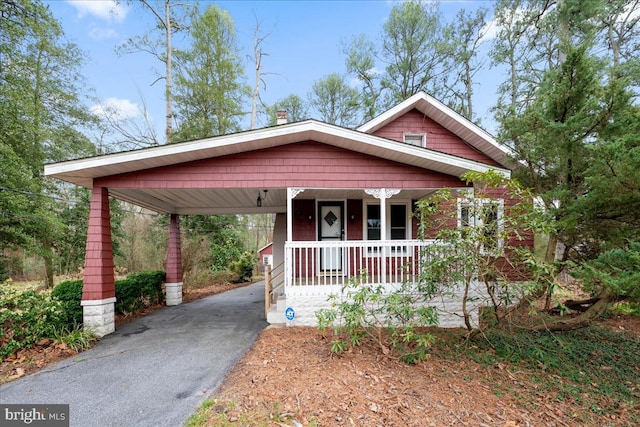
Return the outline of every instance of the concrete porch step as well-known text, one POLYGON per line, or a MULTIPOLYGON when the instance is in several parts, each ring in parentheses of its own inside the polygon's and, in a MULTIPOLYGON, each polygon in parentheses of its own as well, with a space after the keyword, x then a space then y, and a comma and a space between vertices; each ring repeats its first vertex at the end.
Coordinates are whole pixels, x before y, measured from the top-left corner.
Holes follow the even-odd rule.
POLYGON ((286 322, 285 314, 286 304, 286 298, 282 297, 279 297, 276 304, 272 305, 267 315, 267 322, 271 324, 285 324, 286 322))

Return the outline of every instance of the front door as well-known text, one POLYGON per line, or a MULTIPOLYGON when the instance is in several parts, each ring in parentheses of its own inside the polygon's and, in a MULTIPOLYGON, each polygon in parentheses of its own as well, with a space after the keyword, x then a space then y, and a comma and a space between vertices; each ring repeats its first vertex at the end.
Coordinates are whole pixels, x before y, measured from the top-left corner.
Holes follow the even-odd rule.
MULTIPOLYGON (((340 241, 344 239, 345 228, 344 227, 344 202, 324 202, 318 202, 318 241, 340 241)), ((342 247, 338 245, 320 249, 320 271, 327 273, 333 272, 338 273, 342 271, 342 247)))

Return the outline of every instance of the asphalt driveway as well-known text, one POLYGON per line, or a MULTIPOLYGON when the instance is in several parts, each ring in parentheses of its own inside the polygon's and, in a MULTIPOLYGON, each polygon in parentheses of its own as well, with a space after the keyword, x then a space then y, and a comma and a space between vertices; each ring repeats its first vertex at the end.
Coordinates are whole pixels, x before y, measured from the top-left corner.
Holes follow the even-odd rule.
POLYGON ((192 302, 162 309, 118 327, 115 333, 105 337, 92 349, 43 370, 0 387, 0 403, 70 404, 70 425, 79 427, 134 426, 181 426, 221 382, 228 371, 253 343, 257 335, 267 324, 264 318, 264 281, 192 302))

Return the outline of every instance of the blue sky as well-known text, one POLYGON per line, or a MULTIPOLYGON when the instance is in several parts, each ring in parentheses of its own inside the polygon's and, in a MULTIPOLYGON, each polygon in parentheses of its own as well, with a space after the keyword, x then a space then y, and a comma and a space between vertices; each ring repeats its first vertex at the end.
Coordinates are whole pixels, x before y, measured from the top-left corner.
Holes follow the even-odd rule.
MULTIPOLYGON (((334 72, 345 74, 344 56, 340 50, 341 42, 363 33, 373 38, 377 37, 395 2, 382 0, 330 1, 266 1, 219 1, 214 3, 229 12, 235 23, 239 43, 244 55, 251 55, 256 19, 260 24, 262 33, 270 33, 263 45, 263 51, 268 54, 263 60, 266 88, 262 93, 263 102, 270 104, 294 92, 305 99, 314 82, 334 72)), ((115 50, 126 38, 145 33, 152 23, 151 16, 138 6, 128 6, 108 0, 66 1, 45 1, 62 25, 68 39, 76 43, 89 57, 83 69, 90 88, 95 91, 95 104, 111 105, 119 110, 123 116, 135 117, 139 112, 144 98, 157 134, 162 136, 164 127, 164 86, 162 81, 150 86, 162 72, 161 63, 142 53, 117 56, 115 50)), ((488 131, 494 133, 488 108, 495 103, 496 70, 488 70, 481 78, 475 105, 488 131)), ((486 1, 443 1, 440 6, 446 20, 450 20, 460 8, 471 10, 481 6, 491 8, 493 3, 486 1)), ((248 84, 253 85, 253 64, 247 60, 245 71, 248 84)), ((200 1, 203 7, 208 2, 200 1)))

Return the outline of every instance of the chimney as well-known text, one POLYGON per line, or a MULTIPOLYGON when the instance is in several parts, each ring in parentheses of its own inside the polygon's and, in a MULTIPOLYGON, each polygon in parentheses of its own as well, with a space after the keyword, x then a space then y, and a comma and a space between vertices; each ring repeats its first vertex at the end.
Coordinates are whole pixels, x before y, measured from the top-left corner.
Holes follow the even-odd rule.
POLYGON ((288 120, 287 116, 287 112, 282 110, 278 110, 276 114, 276 124, 279 125, 287 124, 288 120))

